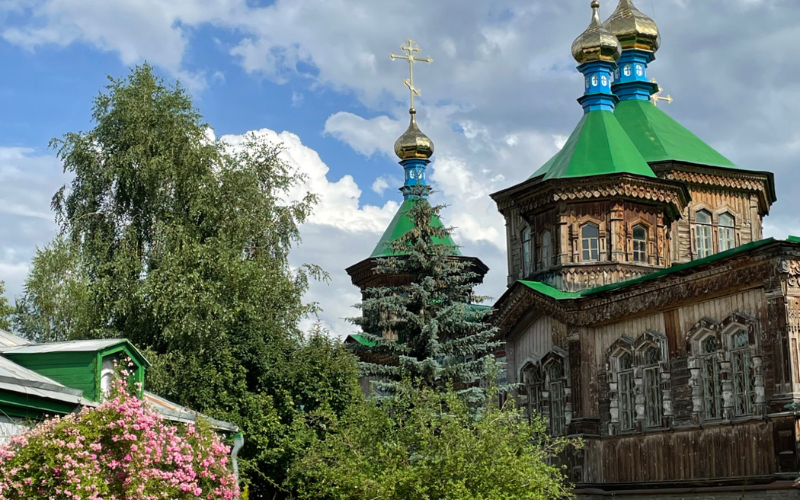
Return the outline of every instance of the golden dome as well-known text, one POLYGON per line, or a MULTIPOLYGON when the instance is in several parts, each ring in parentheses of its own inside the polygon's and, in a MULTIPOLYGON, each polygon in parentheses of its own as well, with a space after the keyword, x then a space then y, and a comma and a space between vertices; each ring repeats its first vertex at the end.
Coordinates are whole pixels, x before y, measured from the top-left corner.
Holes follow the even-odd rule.
POLYGON ((434 145, 432 140, 419 130, 415 118, 416 110, 412 107, 409 111, 411 116, 410 123, 407 130, 399 137, 395 143, 394 148, 395 153, 401 160, 416 159, 429 159, 434 152, 434 145))
POLYGON ((616 10, 604 23, 604 27, 616 36, 623 49, 639 49, 656 52, 660 46, 661 40, 657 25, 652 19, 641 12, 634 6, 632 0, 620 0, 616 10))
POLYGON ((615 61, 621 56, 621 48, 618 40, 611 32, 606 29, 600 21, 599 14, 599 1, 594 0, 590 3, 593 10, 593 16, 589 26, 572 44, 572 55, 579 64, 595 61, 615 61))

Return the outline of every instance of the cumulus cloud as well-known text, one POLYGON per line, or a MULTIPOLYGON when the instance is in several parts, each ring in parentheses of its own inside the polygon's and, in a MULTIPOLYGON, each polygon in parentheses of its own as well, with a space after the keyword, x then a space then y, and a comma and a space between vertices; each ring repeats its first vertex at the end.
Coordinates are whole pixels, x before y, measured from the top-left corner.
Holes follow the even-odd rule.
POLYGON ((21 293, 30 261, 37 246, 43 246, 55 236, 57 229, 50 207, 51 197, 67 180, 57 159, 50 155, 39 155, 32 148, 0 147, 0 238, 0 281, 6 281, 6 294, 12 298, 21 293))
MULTIPOLYGON (((401 84, 407 69, 387 55, 411 34, 434 63, 415 71, 415 82, 423 91, 417 105, 419 126, 437 143, 429 178, 439 192, 434 199, 450 205, 445 214, 446 223, 457 226, 457 239, 472 253, 494 263, 489 288, 505 287, 504 227, 488 194, 525 179, 561 147, 582 113, 575 99, 583 89, 569 52, 570 43, 590 22, 589 2, 443 0, 434 2, 411 1, 403 4, 357 0, 277 0, 263 7, 244 0, 175 0, 167 3, 154 0, 36 0, 15 5, 30 14, 31 22, 2 30, 5 40, 29 48, 80 42, 116 53, 126 63, 147 59, 203 87, 204 71, 186 72, 185 61, 195 28, 208 25, 224 29, 233 40, 229 54, 246 72, 308 92, 321 88, 345 92, 359 104, 329 116, 323 132, 367 157, 380 156, 394 163, 392 144, 408 124, 407 91, 401 84)), ((698 1, 672 0, 650 3, 639 0, 639 8, 657 20, 664 42, 649 72, 676 101, 663 109, 743 168, 776 172, 779 201, 764 224, 767 234, 798 233, 795 214, 800 208, 800 198, 792 196, 792 187, 800 181, 800 139, 794 127, 800 108, 800 76, 794 51, 800 3, 775 0, 698 1)), ((362 259, 397 205, 362 206, 360 189, 349 175, 333 180, 322 160, 293 134, 269 132, 290 146, 289 158, 312 169, 323 199, 304 248, 311 248, 315 238, 342 242, 341 255, 320 247, 320 258, 330 259, 329 271, 362 259)), ((347 286, 328 289, 327 301, 345 301, 347 286)), ((613 1, 602 4, 604 18, 614 9, 613 1)), ((6 210, 22 210, 9 201, 6 210)), ((375 191, 387 189, 376 180, 375 191)))

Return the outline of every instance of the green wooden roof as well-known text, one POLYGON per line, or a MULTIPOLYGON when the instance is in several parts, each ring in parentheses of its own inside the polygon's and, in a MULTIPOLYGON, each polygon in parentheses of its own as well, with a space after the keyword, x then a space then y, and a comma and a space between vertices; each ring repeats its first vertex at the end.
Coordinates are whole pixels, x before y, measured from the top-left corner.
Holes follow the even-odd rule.
MULTIPOLYGON (((410 218, 408 213, 416 202, 417 198, 410 197, 405 199, 370 256, 371 258, 382 257, 387 257, 397 255, 392 252, 390 243, 399 239, 405 234, 413 228, 413 222, 410 218)), ((461 253, 451 237, 447 236, 445 239, 437 238, 433 239, 435 244, 444 244, 453 248, 453 255, 460 256, 461 253)), ((431 221, 432 227, 443 227, 441 220, 434 216, 431 221)))
POLYGON ((594 110, 585 114, 561 150, 530 177, 544 176, 543 180, 558 178, 582 177, 618 173, 626 173, 650 177, 656 176, 611 111, 594 110))
POLYGON ((649 101, 637 100, 622 101, 616 106, 615 115, 619 123, 647 162, 653 162, 671 160, 703 165, 730 168, 738 168, 735 164, 700 139, 649 101))

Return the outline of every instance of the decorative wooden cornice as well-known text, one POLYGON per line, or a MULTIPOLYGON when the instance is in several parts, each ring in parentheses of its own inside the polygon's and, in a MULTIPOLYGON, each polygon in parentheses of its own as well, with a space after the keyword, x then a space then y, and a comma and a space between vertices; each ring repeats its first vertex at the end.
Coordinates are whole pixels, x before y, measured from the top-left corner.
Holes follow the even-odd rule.
POLYGON ((491 195, 498 206, 498 210, 504 214, 509 210, 515 208, 524 213, 540 211, 548 206, 564 201, 583 201, 621 198, 650 204, 663 205, 668 218, 672 220, 678 219, 691 198, 690 194, 683 183, 668 179, 649 178, 627 174, 616 174, 568 179, 555 179, 543 181, 538 177, 491 195))
MULTIPOLYGON (((402 275, 391 275, 377 272, 376 268, 379 262, 382 258, 374 258, 370 257, 359 262, 345 269, 347 273, 351 278, 352 283, 357 286, 362 290, 372 287, 381 286, 405 286, 410 284, 410 277, 402 275)), ((488 273, 489 269, 479 258, 466 256, 452 256, 453 260, 472 263, 472 270, 478 274, 476 284, 482 283, 484 276, 488 273)))
POLYGON ((654 172, 661 178, 684 182, 690 186, 694 186, 724 190, 740 190, 755 193, 759 198, 759 210, 762 216, 768 214, 771 205, 776 199, 773 174, 769 172, 747 171, 695 165, 676 162, 664 162, 650 165, 654 172))
POLYGON ((793 266, 800 258, 800 245, 789 245, 778 240, 754 250, 685 270, 661 276, 647 281, 573 298, 557 299, 535 291, 518 281, 498 300, 492 320, 500 329, 503 337, 510 333, 521 318, 532 310, 548 315, 568 326, 578 327, 595 325, 648 311, 661 309, 699 297, 723 292, 757 284, 774 277, 787 281, 799 278, 793 272, 800 274, 800 267, 793 266))

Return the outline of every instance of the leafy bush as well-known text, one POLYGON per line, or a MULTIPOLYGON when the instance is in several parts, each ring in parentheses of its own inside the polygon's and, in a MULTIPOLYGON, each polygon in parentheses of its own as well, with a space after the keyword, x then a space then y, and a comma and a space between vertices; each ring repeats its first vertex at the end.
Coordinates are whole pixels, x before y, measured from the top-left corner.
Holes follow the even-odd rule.
POLYGON ((50 419, 15 437, 0 448, 0 499, 126 500, 131 499, 239 499, 236 481, 228 466, 229 449, 205 423, 175 426, 165 423, 161 415, 153 411, 140 399, 118 390, 113 397, 95 408, 87 408, 79 413, 50 419))
POLYGON ((420 390, 407 381, 398 385, 394 396, 385 400, 373 400, 360 405, 353 405, 345 417, 332 423, 332 428, 326 437, 315 442, 303 458, 294 464, 288 480, 300 499, 339 500, 401 500, 416 499, 439 500, 546 500, 570 497, 570 491, 561 467, 557 465, 559 455, 567 446, 580 445, 578 441, 546 436, 544 419, 527 420, 519 410, 510 405, 499 408, 490 401, 477 416, 456 392, 439 393, 430 388, 420 390))

